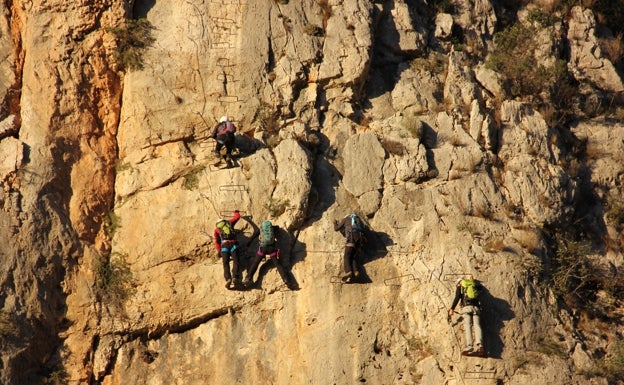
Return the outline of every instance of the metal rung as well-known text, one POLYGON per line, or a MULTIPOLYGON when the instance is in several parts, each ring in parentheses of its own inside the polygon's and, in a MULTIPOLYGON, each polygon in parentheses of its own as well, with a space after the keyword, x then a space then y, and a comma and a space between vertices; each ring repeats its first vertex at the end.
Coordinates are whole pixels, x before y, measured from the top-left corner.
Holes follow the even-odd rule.
POLYGON ((454 280, 458 278, 456 277, 462 276, 462 277, 470 274, 468 273, 447 273, 449 274, 444 274, 443 280, 448 281, 454 280))
POLYGON ((400 283, 411 281, 416 279, 414 275, 410 273, 411 274, 407 274, 390 278, 384 280, 384 284, 387 286, 399 286, 402 284, 400 283), (392 282, 395 281, 394 283, 392 282))
POLYGON ((223 185, 219 186, 219 191, 241 191, 248 192, 247 190, 247 186, 245 185, 223 185))
POLYGON ((224 96, 220 96, 218 99, 219 102, 238 102, 238 97, 236 96, 232 96, 222 95, 224 96))
MULTIPOLYGON (((216 147, 216 141, 214 140, 208 140, 210 141, 202 142, 198 145, 202 148, 215 149, 216 147)), ((210 139, 212 139, 211 137, 210 139)))
POLYGON ((466 370, 463 377, 465 379, 493 379, 497 378, 495 376, 496 372, 495 370, 487 371, 470 371, 466 370))

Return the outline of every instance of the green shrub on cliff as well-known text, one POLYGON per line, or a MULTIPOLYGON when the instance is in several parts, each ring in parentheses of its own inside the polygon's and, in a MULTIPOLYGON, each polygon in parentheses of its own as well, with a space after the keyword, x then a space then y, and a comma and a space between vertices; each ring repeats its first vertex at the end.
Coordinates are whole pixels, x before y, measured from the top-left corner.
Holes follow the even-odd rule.
POLYGON ((143 68, 143 51, 153 43, 155 39, 152 35, 153 26, 146 18, 134 20, 128 20, 122 24, 109 30, 115 37, 118 48, 116 58, 117 63, 124 69, 129 70, 139 70, 143 68))

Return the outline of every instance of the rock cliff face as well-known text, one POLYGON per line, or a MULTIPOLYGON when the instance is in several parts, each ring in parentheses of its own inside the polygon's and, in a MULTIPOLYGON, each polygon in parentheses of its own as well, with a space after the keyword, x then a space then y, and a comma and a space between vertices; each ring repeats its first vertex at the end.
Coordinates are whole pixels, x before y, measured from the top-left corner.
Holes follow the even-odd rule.
MULTIPOLYGON (((508 10, 492 0, 452 1, 447 14, 424 1, 241 0, 95 1, 72 4, 54 1, 3 3, 0 24, 0 127, 1 231, 0 298, 1 384, 468 384, 606 384, 618 377, 604 368, 622 353, 621 297, 607 288, 622 276, 624 124, 606 112, 553 125, 546 109, 506 96, 502 77, 485 63, 504 15, 529 23, 532 8, 508 10), (301 290, 287 290, 270 262, 261 266, 258 286, 246 291, 227 290, 212 236, 215 222, 236 210, 244 216, 237 225, 245 267, 257 247, 257 226, 266 218, 280 226, 280 252, 301 290), (558 241, 571 226, 592 242, 581 257, 602 278, 591 301, 606 313, 600 319, 556 289, 565 248, 558 241), (464 339, 458 316, 446 321, 457 277, 473 273, 485 286, 482 321, 488 358, 461 357, 464 339), (340 284, 344 239, 332 224, 352 211, 362 215, 370 229, 362 261, 364 284, 340 284), (147 19, 154 42, 141 52, 142 68, 122 71, 114 29, 126 19, 147 19), (238 128, 236 168, 216 168, 212 128, 221 115, 231 116, 238 128)), ((563 55, 556 47, 569 47, 566 66, 586 99, 609 95, 614 109, 624 87, 615 67, 599 49, 594 12, 576 6, 562 23, 540 27, 536 60, 548 67, 563 55)))

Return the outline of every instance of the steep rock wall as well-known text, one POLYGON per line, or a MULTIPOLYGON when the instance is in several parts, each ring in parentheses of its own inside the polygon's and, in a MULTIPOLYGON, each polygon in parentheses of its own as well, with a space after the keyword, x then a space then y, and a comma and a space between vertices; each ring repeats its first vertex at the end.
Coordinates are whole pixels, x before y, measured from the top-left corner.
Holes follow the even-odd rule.
MULTIPOLYGON (((3 194, 2 231, 10 241, 1 246, 7 261, 2 267, 3 309, 22 325, 3 338, 3 383, 39 383, 59 376, 70 383, 208 383, 463 384, 470 380, 485 384, 566 383, 607 383, 582 376, 597 364, 588 345, 607 351, 614 335, 572 332, 578 320, 556 306, 556 298, 539 283, 534 267, 547 259, 541 227, 571 217, 579 200, 579 184, 600 181, 616 192, 623 172, 606 157, 589 165, 595 171, 588 180, 566 168, 564 147, 540 113, 517 101, 496 102, 500 85, 487 68, 467 66, 468 53, 450 51, 442 57, 443 72, 410 64, 443 42, 426 3, 231 1, 135 1, 128 9, 117 2, 99 2, 90 6, 12 4, 2 25, 3 53, 17 65, 2 65, 6 106, 0 143, 9 155, 2 164, 3 194), (257 243, 253 240, 257 225, 267 217, 285 230, 279 244, 301 290, 287 291, 270 263, 261 267, 258 287, 245 292, 224 289, 223 269, 210 236, 216 220, 238 209, 244 214, 238 225, 246 264, 257 243), (459 355, 464 339, 457 319, 445 320, 457 276, 475 273, 487 288, 483 321, 489 358, 469 360, 459 355), (114 69, 112 36, 104 27, 115 26, 129 13, 151 21, 155 42, 144 54, 144 68, 119 78, 114 69), (365 284, 339 284, 343 237, 332 229, 333 221, 354 210, 365 216, 372 230, 364 257, 365 284), (240 168, 216 169, 210 130, 220 115, 231 115, 239 128, 240 168), (101 289, 102 262, 120 261, 132 275, 132 290, 121 304, 101 289)), ((452 19, 480 42, 474 47, 486 51, 497 20, 492 3, 458 7, 452 19)), ((573 132, 609 155, 618 153, 623 127, 601 120, 578 123, 573 132)), ((614 239, 621 233, 605 214, 594 217, 614 239)), ((621 252, 612 248, 605 255, 615 268, 621 266, 621 252)), ((577 66, 588 79, 597 74, 579 58, 577 66)), ((592 18, 574 20, 591 27, 592 18)), ((607 81, 617 89, 621 80, 607 81)))

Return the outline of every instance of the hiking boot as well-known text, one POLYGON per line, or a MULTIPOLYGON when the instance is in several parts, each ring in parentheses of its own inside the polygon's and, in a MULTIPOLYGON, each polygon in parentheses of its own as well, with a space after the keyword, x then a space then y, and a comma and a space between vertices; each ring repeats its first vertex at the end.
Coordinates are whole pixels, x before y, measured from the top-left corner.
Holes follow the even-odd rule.
POLYGON ((461 354, 463 355, 467 355, 471 353, 472 353, 473 349, 472 345, 468 345, 464 350, 462 350, 461 354))
POLYGON ((299 290, 299 288, 297 284, 296 283, 288 282, 287 281, 286 285, 289 290, 293 290, 294 291, 299 290))
POLYGON ((253 286, 253 282, 248 278, 246 278, 242 283, 243 287, 247 288, 251 288, 253 286))
POLYGON ((228 280, 226 280, 225 288, 226 287, 228 289, 232 289, 232 280, 230 279, 228 280))
POLYGON ((353 280, 353 275, 350 271, 349 273, 347 273, 341 277, 341 281, 344 283, 351 283, 353 280))

